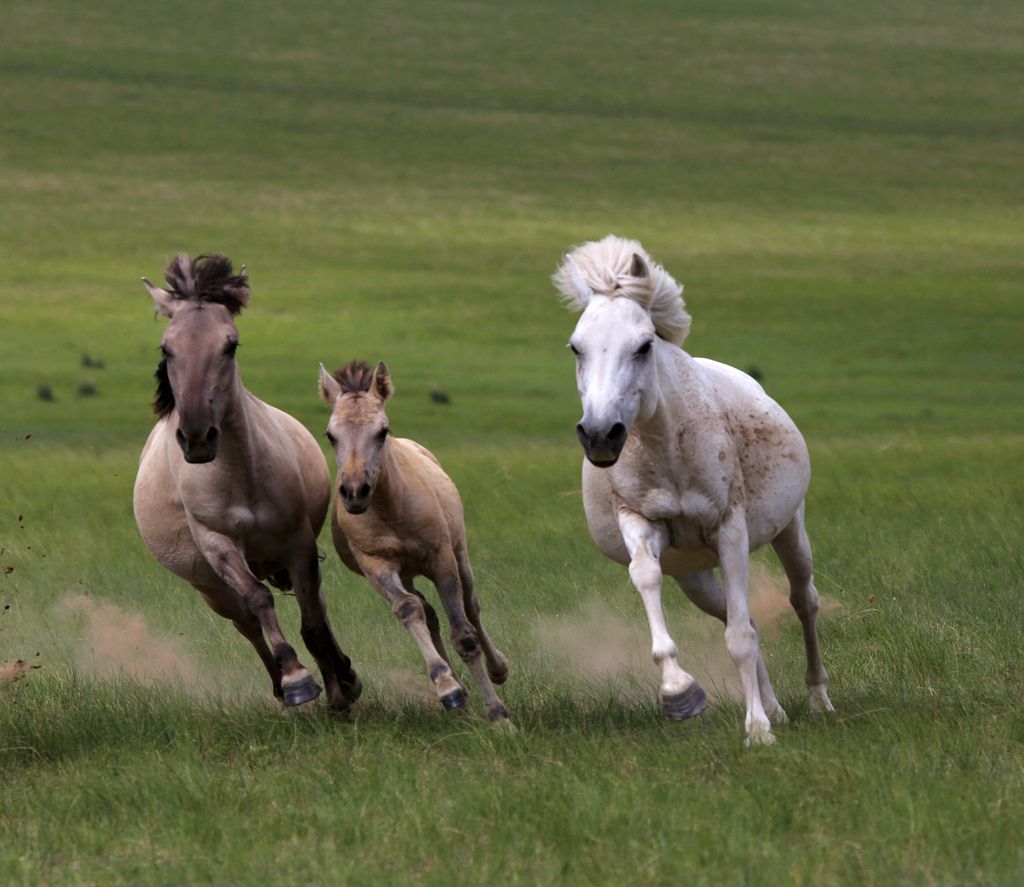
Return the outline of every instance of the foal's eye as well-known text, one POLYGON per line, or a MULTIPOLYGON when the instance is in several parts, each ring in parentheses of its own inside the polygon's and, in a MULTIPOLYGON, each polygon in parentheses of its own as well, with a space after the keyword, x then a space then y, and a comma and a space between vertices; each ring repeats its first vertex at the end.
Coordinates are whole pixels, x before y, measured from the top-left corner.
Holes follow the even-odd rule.
POLYGON ((239 342, 235 340, 229 341, 224 350, 224 354, 227 356, 232 357, 234 356, 239 346, 239 342))
POLYGON ((171 359, 172 355, 169 349, 165 345, 161 343, 159 349, 162 355, 166 359, 171 359))
POLYGON ((390 431, 389 427, 384 427, 378 432, 377 436, 378 440, 382 441, 386 439, 390 431))
POLYGON ((332 446, 336 444, 337 440, 335 436, 328 430, 325 434, 327 439, 332 446))
POLYGON ((636 358, 643 358, 649 355, 651 351, 652 347, 652 341, 646 341, 635 353, 636 358))

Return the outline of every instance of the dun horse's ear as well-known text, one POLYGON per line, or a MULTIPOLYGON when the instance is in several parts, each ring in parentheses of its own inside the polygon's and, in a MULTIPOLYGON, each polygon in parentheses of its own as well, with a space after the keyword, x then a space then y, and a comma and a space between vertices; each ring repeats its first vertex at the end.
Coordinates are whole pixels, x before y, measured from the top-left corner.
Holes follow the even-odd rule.
POLYGON ((630 276, 637 278, 644 278, 648 277, 648 270, 645 262, 639 254, 635 253, 634 252, 630 269, 630 276))
POLYGON ((319 366, 319 390, 321 398, 328 407, 333 407, 334 402, 341 395, 341 387, 337 380, 326 369, 322 363, 319 366))
POLYGON ((378 397, 384 402, 394 393, 394 388, 391 378, 389 369, 385 363, 380 361, 374 371, 373 384, 378 397))
POLYGON ((161 314, 169 318, 173 316, 173 305, 175 300, 171 293, 155 285, 147 277, 142 277, 141 279, 154 302, 157 310, 161 314))

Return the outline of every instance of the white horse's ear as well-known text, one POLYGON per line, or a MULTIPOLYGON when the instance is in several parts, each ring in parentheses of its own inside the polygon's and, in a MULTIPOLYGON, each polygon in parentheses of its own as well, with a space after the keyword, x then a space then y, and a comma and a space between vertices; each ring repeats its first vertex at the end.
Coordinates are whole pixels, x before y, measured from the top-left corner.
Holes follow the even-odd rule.
POLYGON ((337 380, 326 369, 321 362, 319 368, 320 373, 319 378, 319 388, 320 396, 324 403, 329 407, 333 407, 334 402, 341 395, 341 387, 337 380))
POLYGON ((394 394, 394 386, 391 380, 390 372, 388 366, 382 361, 380 361, 374 371, 373 384, 378 397, 384 402, 394 394))
POLYGON ((577 293, 577 299, 582 307, 588 305, 594 294, 591 288, 583 274, 574 260, 570 258, 567 261, 572 283, 577 293))
POLYGON ((630 270, 630 276, 637 278, 647 278, 649 275, 646 263, 642 257, 638 254, 634 252, 632 259, 630 270))
POLYGON ((154 302, 158 313, 169 318, 173 316, 173 307, 175 299, 169 292, 155 285, 146 277, 142 277, 141 279, 154 302))

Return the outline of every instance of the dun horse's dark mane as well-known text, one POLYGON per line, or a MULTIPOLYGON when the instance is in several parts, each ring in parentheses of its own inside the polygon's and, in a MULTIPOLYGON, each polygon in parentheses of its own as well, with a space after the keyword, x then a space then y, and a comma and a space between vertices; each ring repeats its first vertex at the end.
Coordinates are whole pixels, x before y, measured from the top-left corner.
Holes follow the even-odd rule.
POLYGON ((250 293, 247 274, 243 273, 235 275, 231 260, 223 254, 201 255, 192 260, 187 254, 181 253, 170 262, 165 270, 165 278, 171 293, 177 299, 199 303, 207 302, 224 305, 233 315, 237 315, 249 303, 250 293))
POLYGON ((167 370, 167 362, 165 358, 159 364, 154 374, 157 383, 156 394, 153 404, 153 413, 162 419, 171 413, 176 405, 172 389, 169 382, 167 370))
POLYGON ((343 393, 357 393, 369 391, 373 380, 373 371, 367 363, 358 360, 354 360, 335 371, 333 375, 335 379, 340 385, 343 393))

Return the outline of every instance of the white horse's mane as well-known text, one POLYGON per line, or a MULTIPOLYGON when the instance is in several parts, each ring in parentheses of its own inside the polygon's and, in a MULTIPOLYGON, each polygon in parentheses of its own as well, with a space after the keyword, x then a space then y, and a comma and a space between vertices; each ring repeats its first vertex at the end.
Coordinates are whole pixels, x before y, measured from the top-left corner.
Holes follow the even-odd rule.
POLYGON ((689 331, 691 319, 685 308, 682 296, 683 286, 651 258, 638 241, 609 235, 599 241, 588 242, 575 247, 566 255, 552 279, 570 310, 584 310, 593 296, 598 295, 611 299, 622 297, 636 302, 649 311, 658 337, 680 345, 689 331), (639 257, 644 268, 638 267, 635 256, 639 257), (635 276, 639 269, 643 276, 635 276))

